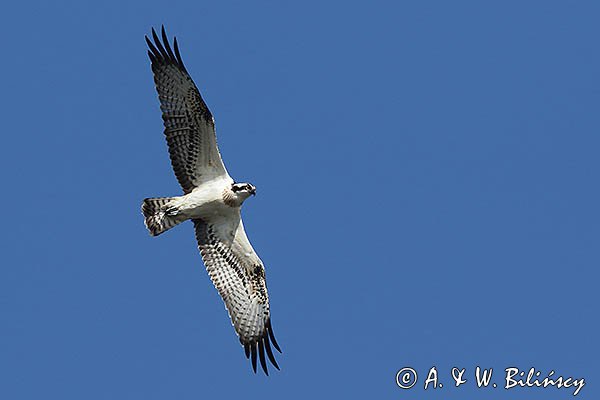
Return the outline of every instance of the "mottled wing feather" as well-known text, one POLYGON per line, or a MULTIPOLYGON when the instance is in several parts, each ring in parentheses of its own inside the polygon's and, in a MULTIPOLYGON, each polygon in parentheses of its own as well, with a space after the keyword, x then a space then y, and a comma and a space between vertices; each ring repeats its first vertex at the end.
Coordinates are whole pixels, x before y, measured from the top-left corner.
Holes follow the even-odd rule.
POLYGON ((162 32, 162 43, 153 28, 152 32, 153 41, 146 37, 149 48, 148 52, 161 107, 164 126, 164 132, 168 144, 170 157, 173 169, 180 184, 186 194, 202 183, 227 173, 219 152, 217 145, 214 120, 210 112, 193 81, 187 72, 180 56, 176 38, 174 42, 174 51, 172 50, 163 27, 162 32))
POLYGON ((270 346, 271 342, 279 352, 280 350, 273 335, 270 320, 269 302, 265 278, 265 272, 263 264, 254 251, 245 234, 239 213, 236 221, 230 221, 224 217, 216 218, 210 221, 194 219, 195 231, 200 251, 206 268, 213 283, 224 301, 233 325, 245 350, 247 357, 251 357, 254 371, 256 371, 256 362, 258 354, 263 371, 268 374, 267 365, 265 361, 265 352, 272 364, 279 369, 270 346))

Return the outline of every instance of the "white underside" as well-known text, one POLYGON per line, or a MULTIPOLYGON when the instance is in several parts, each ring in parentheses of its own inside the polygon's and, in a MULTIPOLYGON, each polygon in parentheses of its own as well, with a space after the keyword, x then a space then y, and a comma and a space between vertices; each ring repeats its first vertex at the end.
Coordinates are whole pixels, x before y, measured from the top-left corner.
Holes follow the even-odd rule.
POLYGON ((263 263, 253 249, 246 235, 241 218, 240 207, 234 207, 224 203, 223 192, 231 187, 233 180, 227 176, 205 182, 188 194, 173 199, 169 204, 177 209, 177 219, 182 220, 199 218, 211 225, 223 242, 231 246, 236 253, 247 257, 245 265, 250 266, 263 263))
POLYGON ((176 198, 169 203, 178 209, 177 216, 187 219, 201 218, 204 219, 214 219, 220 216, 225 217, 230 217, 239 213, 239 208, 234 208, 224 203, 223 198, 223 192, 233 184, 232 179, 228 177, 218 178, 204 183, 188 194, 176 198))

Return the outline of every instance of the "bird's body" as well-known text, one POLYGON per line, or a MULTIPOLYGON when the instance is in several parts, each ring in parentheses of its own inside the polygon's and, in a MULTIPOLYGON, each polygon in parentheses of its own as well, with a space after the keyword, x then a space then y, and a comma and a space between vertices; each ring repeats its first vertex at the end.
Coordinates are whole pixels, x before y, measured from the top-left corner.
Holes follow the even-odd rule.
POLYGON ((238 211, 231 206, 225 203, 225 194, 230 191, 230 187, 233 182, 231 179, 223 178, 209 181, 196 188, 191 192, 182 196, 176 197, 172 200, 170 205, 177 209, 178 214, 187 219, 202 218, 206 218, 218 215, 227 215, 232 212, 238 211))
POLYGON ((256 193, 256 188, 248 183, 235 183, 226 170, 217 146, 213 118, 182 62, 176 39, 173 53, 163 27, 161 41, 152 29, 154 42, 147 39, 154 78, 159 96, 171 162, 176 176, 184 191, 183 196, 152 198, 146 198, 141 206, 146 226, 153 237, 159 235, 187 220, 193 221, 199 249, 210 278, 224 301, 234 327, 256 372, 257 355, 264 370, 268 374, 265 358, 265 352, 274 367, 279 368, 271 350, 271 344, 280 351, 272 331, 264 265, 252 247, 246 235, 241 218, 241 207, 245 200, 256 193))

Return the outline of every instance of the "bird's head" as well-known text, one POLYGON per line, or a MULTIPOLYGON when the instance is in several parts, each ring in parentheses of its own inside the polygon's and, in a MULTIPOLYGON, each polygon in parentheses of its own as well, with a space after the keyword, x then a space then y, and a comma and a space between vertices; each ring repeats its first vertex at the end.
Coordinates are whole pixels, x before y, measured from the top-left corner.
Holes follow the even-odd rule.
POLYGON ((249 183, 232 183, 231 190, 236 198, 240 201, 240 203, 247 199, 251 195, 256 195, 256 187, 249 183))

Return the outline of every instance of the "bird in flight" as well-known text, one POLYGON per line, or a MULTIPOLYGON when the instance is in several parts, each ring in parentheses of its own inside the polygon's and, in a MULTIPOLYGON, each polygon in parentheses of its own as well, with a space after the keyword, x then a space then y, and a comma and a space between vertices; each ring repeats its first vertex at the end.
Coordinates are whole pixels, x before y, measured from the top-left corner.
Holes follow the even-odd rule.
POLYGON ((184 192, 182 196, 143 199, 142 210, 146 226, 152 236, 156 236, 187 220, 193 221, 199 249, 208 274, 224 302, 234 328, 255 372, 258 357, 263 370, 268 375, 265 353, 275 368, 279 369, 271 348, 271 343, 281 353, 272 331, 264 265, 254 250, 245 233, 241 217, 241 207, 244 201, 256 193, 256 189, 251 183, 237 183, 229 175, 224 165, 217 145, 214 119, 182 62, 176 38, 171 47, 163 26, 160 39, 152 28, 152 40, 146 37, 154 80, 160 102, 165 134, 174 173, 184 192))

